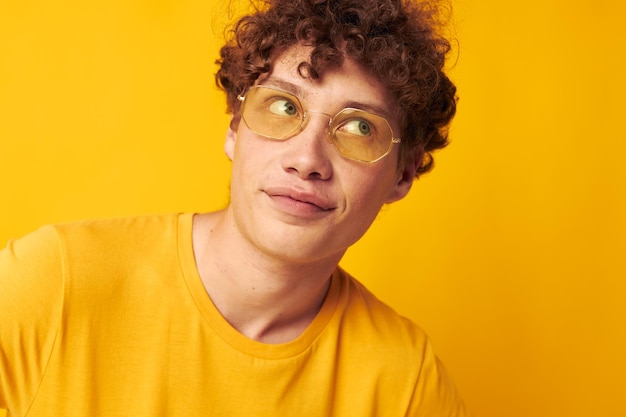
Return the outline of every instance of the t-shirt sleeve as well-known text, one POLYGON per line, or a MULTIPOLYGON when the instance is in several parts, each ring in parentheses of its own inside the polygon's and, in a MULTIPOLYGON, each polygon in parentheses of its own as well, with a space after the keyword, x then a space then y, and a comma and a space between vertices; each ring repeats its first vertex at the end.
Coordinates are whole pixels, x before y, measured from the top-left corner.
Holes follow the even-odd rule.
POLYGON ((0 251, 0 408, 24 412, 32 401, 43 376, 56 339, 63 307, 63 262, 61 254, 61 247, 56 230, 52 227, 45 227, 18 240, 9 241, 8 246, 0 251))
POLYGON ((407 416, 412 417, 428 417, 432 416, 443 417, 471 417, 470 412, 466 408, 463 401, 458 392, 454 383, 448 374, 443 364, 435 354, 429 342, 425 346, 423 361, 419 377, 414 388, 413 398, 407 416))

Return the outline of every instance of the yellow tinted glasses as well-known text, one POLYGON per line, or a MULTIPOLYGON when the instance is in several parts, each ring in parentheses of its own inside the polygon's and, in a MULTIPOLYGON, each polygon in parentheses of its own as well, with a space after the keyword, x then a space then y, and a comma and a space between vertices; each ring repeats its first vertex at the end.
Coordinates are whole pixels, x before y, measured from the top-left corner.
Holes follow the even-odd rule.
POLYGON ((290 93, 268 86, 254 86, 245 95, 238 97, 242 104, 242 118, 249 129, 264 137, 277 140, 286 140, 300 132, 304 127, 309 113, 323 114, 330 118, 326 132, 329 139, 340 154, 347 158, 363 162, 374 162, 379 160, 389 153, 394 143, 400 143, 401 139, 393 137, 393 132, 387 120, 382 117, 362 110, 351 108, 345 108, 333 116, 326 113, 304 109, 299 99, 290 93))

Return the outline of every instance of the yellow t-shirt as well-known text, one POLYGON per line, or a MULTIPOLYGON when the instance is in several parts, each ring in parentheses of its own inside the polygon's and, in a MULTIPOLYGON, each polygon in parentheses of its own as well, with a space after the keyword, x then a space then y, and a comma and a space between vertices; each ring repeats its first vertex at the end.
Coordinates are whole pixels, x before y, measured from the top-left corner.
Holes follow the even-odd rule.
POLYGON ((468 415, 422 330, 371 295, 362 285, 339 269, 333 276, 330 291, 318 315, 300 337, 289 343, 270 345, 248 339, 229 325, 212 304, 197 273, 191 244, 192 214, 184 214, 86 222, 45 228, 13 242, 0 252, 0 408, 9 408, 9 416, 186 416, 342 416, 416 416, 435 417, 468 415))

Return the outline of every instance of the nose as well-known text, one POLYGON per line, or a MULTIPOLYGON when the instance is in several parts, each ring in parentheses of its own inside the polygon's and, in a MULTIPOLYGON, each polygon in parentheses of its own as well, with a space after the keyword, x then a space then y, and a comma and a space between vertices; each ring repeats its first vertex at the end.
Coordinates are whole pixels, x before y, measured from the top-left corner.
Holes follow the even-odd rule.
POLYGON ((325 113, 309 111, 301 131, 283 144, 289 146, 283 156, 282 162, 284 169, 295 174, 304 179, 316 179, 327 180, 331 178, 333 171, 329 153, 334 151, 333 146, 327 136, 328 118, 332 117, 325 113), (319 115, 328 117, 319 117, 319 115))

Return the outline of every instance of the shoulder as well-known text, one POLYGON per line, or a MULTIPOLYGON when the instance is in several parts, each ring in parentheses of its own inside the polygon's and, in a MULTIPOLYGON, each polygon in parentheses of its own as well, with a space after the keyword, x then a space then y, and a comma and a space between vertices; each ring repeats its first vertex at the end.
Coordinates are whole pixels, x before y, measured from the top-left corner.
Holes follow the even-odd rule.
POLYGON ((126 217, 107 219, 90 220, 54 225, 53 227, 59 235, 62 240, 75 240, 77 239, 97 242, 109 239, 128 239, 139 234, 143 236, 161 236, 165 234, 175 234, 179 220, 191 215, 183 214, 167 214, 163 215, 158 215, 126 217))
POLYGON ((48 295, 48 289, 57 287, 61 279, 62 263, 63 258, 59 236, 54 227, 50 226, 45 226, 21 238, 9 241, 6 247, 0 250, 0 294, 5 297, 20 301, 14 301, 14 305, 24 305, 23 300, 33 300, 37 294, 48 295))
POLYGON ((345 272, 340 270, 345 291, 342 296, 343 304, 338 339, 337 357, 351 364, 351 370, 357 381, 370 381, 398 404, 404 404, 409 410, 406 415, 433 416, 464 416, 468 415, 458 394, 443 365, 436 355, 426 333, 416 324, 399 314, 392 308, 380 300, 360 283, 345 272))
POLYGON ((0 253, 0 274, 4 276, 3 282, 20 280, 22 288, 26 285, 42 287, 47 282, 56 290, 65 287, 66 293, 70 288, 88 292, 100 291, 102 287, 113 288, 126 282, 127 277, 156 276, 151 272, 161 270, 177 270, 179 264, 178 249, 181 241, 190 239, 191 214, 169 214, 161 215, 82 221, 43 227, 19 239, 9 242, 8 246, 0 253), (182 233, 188 233, 187 239, 178 237, 182 233))
POLYGON ((18 239, 10 240, 5 248, 0 251, 0 273, 3 285, 13 288, 46 288, 48 284, 56 289, 62 287, 61 282, 71 276, 77 277, 76 272, 89 272, 83 276, 92 277, 96 268, 115 268, 129 258, 146 254, 157 256, 176 247, 179 219, 189 215, 170 214, 166 215, 135 217, 101 220, 92 220, 45 226, 18 239))
POLYGON ((85 221, 53 226, 58 235, 63 255, 67 279, 76 284, 78 280, 89 282, 89 289, 99 282, 112 288, 123 283, 130 284, 128 277, 136 277, 153 276, 152 272, 159 270, 176 268, 178 264, 179 230, 184 230, 180 224, 191 220, 191 215, 168 214, 85 221))
POLYGON ((183 214, 169 214, 165 215, 155 215, 81 221, 51 226, 58 237, 59 243, 64 254, 70 258, 76 255, 86 257, 114 255, 121 252, 150 252, 160 245, 165 245, 169 251, 172 245, 178 238, 180 223, 191 219, 191 215, 183 214))
POLYGON ((18 239, 9 240, 6 247, 0 249, 0 294, 4 297, 14 297, 16 300, 21 297, 30 300, 37 294, 47 295, 50 288, 57 288, 62 278, 63 262, 62 246, 58 234, 53 226, 45 226, 18 239))
POLYGON ((16 262, 25 257, 36 256, 40 258, 55 257, 58 253, 59 240, 57 232, 53 226, 45 226, 18 239, 10 239, 5 248, 0 248, 0 259, 5 262, 16 262))
POLYGON ((0 248, 0 260, 6 264, 19 265, 26 268, 39 264, 52 262, 57 263, 66 257, 67 253, 76 251, 91 252, 95 249, 104 246, 115 248, 127 247, 133 240, 140 241, 144 244, 154 242, 156 238, 174 238, 178 235, 179 223, 184 222, 190 223, 191 214, 169 214, 138 217, 130 217, 100 220, 91 220, 44 226, 20 238, 9 240, 5 248, 0 248))
POLYGON ((343 330, 350 333, 350 337, 377 349, 405 357, 410 356, 414 360, 418 356, 423 356, 429 345, 428 335, 415 323, 399 314, 391 307, 379 299, 361 283, 344 271, 340 271, 342 276, 342 282, 345 292, 343 297, 344 301, 344 308, 342 312, 343 330))

